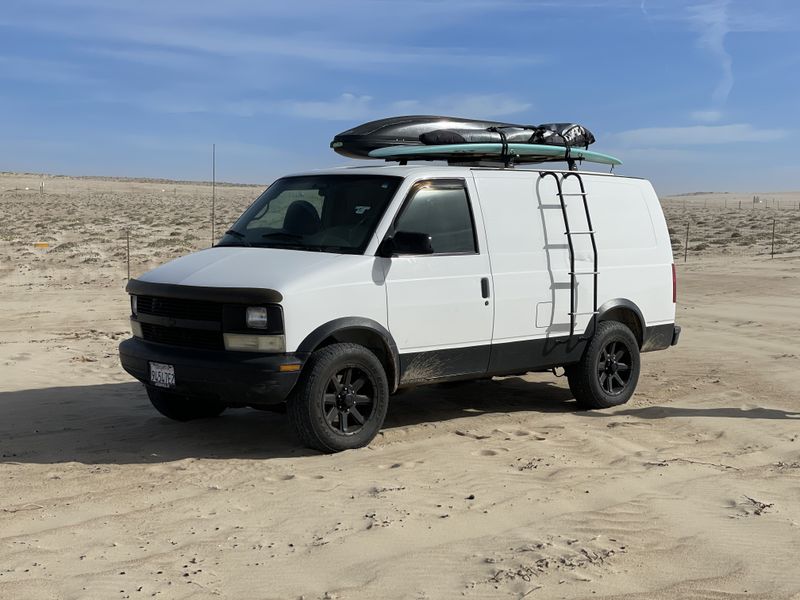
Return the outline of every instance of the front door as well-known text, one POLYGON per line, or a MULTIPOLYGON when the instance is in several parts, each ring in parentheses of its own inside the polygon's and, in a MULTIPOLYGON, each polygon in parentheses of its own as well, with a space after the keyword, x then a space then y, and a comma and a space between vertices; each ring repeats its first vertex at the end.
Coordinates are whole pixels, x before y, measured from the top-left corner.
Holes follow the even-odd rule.
POLYGON ((388 325, 400 352, 401 370, 401 384, 485 372, 488 366, 493 323, 493 307, 491 295, 491 273, 480 211, 471 198, 464 180, 449 179, 420 182, 413 187, 393 226, 394 231, 416 232, 430 235, 434 254, 403 256, 389 258, 385 279, 388 305, 388 325))

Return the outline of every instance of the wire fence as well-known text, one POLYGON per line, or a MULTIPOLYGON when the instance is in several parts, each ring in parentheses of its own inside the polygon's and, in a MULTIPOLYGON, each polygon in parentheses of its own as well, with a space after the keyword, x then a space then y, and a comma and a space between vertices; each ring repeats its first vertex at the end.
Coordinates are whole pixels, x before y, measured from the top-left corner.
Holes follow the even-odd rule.
POLYGON ((797 194, 787 194, 783 197, 765 197, 761 196, 722 198, 715 194, 712 198, 670 198, 661 201, 669 228, 673 251, 676 259, 686 262, 693 258, 711 255, 752 256, 773 256, 800 251, 800 201, 797 194))
MULTIPOLYGON (((210 184, 144 181, 55 178, 48 180, 30 176, 10 177, 1 175, 0 183, 0 277, 12 277, 21 282, 37 280, 66 285, 104 282, 109 283, 137 276, 169 260, 210 246, 212 242, 212 192, 210 184)), ((767 195, 728 195, 720 194, 665 198, 662 202, 676 261, 686 262, 708 256, 776 256, 800 251, 800 193, 767 195)), ((217 184, 214 226, 218 238, 258 195, 264 186, 217 184)))
POLYGON ((769 195, 721 194, 689 194, 681 196, 665 198, 662 203, 671 207, 686 210, 702 208, 707 209, 725 209, 748 210, 768 209, 785 210, 800 210, 800 194, 792 192, 769 195))
MULTIPOLYGON (((36 179, 32 176, 12 176, 2 174, 0 181, 0 277, 11 278, 12 283, 28 281, 62 285, 108 282, 136 276, 173 258, 209 247, 212 243, 212 193, 210 184, 151 181, 58 178, 36 179)), ((217 184, 215 226, 217 237, 229 227, 266 186, 217 184)))

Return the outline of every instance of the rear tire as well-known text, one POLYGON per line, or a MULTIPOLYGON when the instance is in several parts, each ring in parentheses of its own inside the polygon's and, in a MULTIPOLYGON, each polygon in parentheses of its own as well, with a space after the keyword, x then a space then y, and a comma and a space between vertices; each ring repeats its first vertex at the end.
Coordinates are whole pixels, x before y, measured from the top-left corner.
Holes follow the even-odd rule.
POLYGON ((603 321, 598 324, 594 335, 584 352, 580 362, 565 368, 570 388, 579 407, 585 409, 602 409, 625 404, 634 393, 640 373, 640 360, 638 343, 634 335, 627 326, 617 321, 603 321))
POLYGON ((389 392, 387 378, 383 365, 373 353, 361 345, 349 343, 341 343, 327 346, 313 353, 306 364, 299 380, 287 403, 289 418, 299 438, 306 446, 328 453, 363 447, 373 440, 383 424, 388 407, 389 392))
POLYGON ((197 419, 218 417, 226 409, 226 405, 218 401, 198 399, 178 394, 170 391, 147 386, 147 392, 152 405, 163 415, 173 420, 184 422, 197 419))

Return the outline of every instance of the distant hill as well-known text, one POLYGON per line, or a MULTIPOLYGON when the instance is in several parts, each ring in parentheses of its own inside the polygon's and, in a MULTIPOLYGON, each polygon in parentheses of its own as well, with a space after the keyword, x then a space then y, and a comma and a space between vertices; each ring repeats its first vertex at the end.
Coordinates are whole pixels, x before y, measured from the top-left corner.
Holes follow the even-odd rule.
MULTIPOLYGON (((97 181, 143 183, 184 185, 188 184, 197 185, 212 185, 212 181, 176 180, 161 178, 129 177, 100 176, 84 175, 70 175, 39 173, 19 172, 12 172, 0 171, 0 177, 32 177, 44 179, 65 179, 97 181)), ((266 184, 251 184, 231 182, 216 181, 215 186, 227 186, 263 188, 266 184)))

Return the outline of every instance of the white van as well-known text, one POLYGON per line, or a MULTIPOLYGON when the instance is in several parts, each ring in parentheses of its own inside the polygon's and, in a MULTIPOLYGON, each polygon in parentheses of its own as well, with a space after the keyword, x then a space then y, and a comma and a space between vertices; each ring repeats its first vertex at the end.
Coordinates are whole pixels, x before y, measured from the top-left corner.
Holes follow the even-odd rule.
POLYGON ((304 444, 328 452, 364 446, 379 432, 386 414, 390 395, 410 386, 564 368, 579 408, 605 408, 625 403, 633 393, 640 373, 640 353, 676 345, 681 328, 675 325, 675 275, 669 233, 653 186, 641 179, 592 172, 425 165, 358 167, 299 174, 277 180, 250 206, 216 246, 176 259, 129 282, 134 337, 120 344, 121 365, 145 385, 153 405, 163 414, 178 421, 220 415, 226 408, 287 403, 289 417, 304 444))

